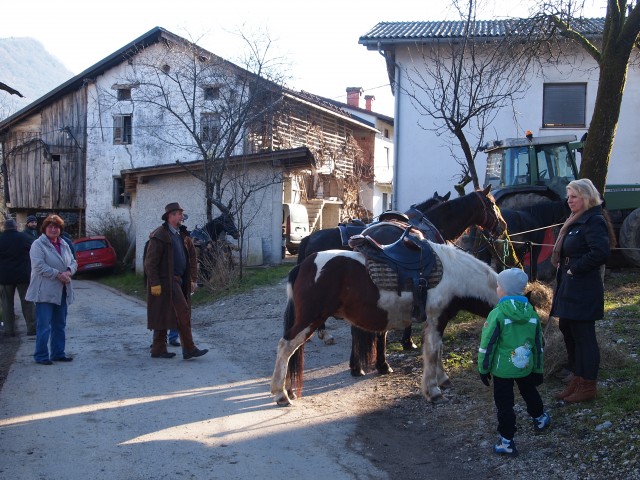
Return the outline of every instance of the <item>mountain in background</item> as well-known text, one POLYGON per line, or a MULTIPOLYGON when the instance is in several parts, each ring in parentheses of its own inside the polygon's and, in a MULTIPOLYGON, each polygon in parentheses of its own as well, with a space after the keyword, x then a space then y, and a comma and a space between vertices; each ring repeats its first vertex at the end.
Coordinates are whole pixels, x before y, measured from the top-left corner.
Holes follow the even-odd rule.
POLYGON ((0 90, 0 121, 16 112, 62 84, 74 76, 61 62, 45 50, 44 46, 35 39, 10 37, 12 38, 0 38, 0 81, 20 92, 26 98, 21 98, 16 95, 12 95, 0 90))

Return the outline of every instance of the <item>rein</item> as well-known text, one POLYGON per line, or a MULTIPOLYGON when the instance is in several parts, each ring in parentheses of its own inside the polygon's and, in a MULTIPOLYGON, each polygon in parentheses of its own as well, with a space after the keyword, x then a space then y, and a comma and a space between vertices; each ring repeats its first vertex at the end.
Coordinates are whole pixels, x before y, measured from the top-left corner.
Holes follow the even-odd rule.
POLYGON ((479 201, 480 201, 483 212, 484 217, 481 224, 481 228, 485 228, 493 234, 496 228, 496 226, 499 222, 498 218, 494 215, 489 226, 489 222, 490 218, 488 208, 484 200, 482 195, 478 191, 474 191, 479 201))

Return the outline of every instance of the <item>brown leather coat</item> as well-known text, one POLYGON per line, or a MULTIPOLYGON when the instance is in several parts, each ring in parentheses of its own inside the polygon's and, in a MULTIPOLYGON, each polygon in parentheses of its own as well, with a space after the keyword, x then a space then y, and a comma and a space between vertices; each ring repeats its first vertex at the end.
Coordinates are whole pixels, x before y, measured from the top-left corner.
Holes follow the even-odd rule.
MULTIPOLYGON (((172 293, 173 271, 173 249, 169 229, 166 223, 152 232, 149 237, 149 242, 144 262, 144 268, 147 279, 147 323, 149 329, 177 329, 177 320, 173 304, 172 293), (161 285, 161 296, 152 296, 150 292, 151 286, 161 285)), ((185 229, 181 229, 181 234, 184 244, 187 257, 187 269, 182 282, 182 290, 190 306, 191 282, 196 282, 198 265, 194 244, 185 229)))

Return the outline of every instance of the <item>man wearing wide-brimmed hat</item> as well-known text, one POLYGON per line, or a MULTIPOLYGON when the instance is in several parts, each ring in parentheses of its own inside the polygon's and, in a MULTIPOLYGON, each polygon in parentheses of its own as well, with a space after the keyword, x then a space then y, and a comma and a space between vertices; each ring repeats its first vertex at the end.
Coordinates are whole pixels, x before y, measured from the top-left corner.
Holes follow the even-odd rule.
POLYGON ((153 330, 153 341, 151 351, 151 358, 173 358, 175 354, 166 350, 167 330, 178 328, 183 354, 185 360, 202 356, 207 353, 207 349, 198 349, 194 343, 191 331, 191 307, 190 296, 195 289, 197 278, 197 263, 195 247, 185 229, 180 227, 184 217, 183 209, 177 201, 166 205, 162 219, 164 223, 150 234, 144 261, 144 268, 147 279, 147 299, 148 328, 153 330))

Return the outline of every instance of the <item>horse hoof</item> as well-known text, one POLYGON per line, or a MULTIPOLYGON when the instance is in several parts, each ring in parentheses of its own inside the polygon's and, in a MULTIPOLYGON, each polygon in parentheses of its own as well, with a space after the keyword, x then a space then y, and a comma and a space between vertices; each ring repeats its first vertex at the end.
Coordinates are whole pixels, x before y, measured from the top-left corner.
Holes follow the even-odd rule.
POLYGON ((376 365, 376 368, 379 374, 385 375, 388 374, 393 373, 393 370, 388 363, 384 363, 386 364, 380 365, 381 366, 376 365))
POLYGON ((366 373, 361 369, 351 369, 351 375, 354 377, 361 377, 366 375, 366 373))
POLYGON ((452 384, 452 382, 448 379, 446 380, 440 384, 439 385, 440 388, 442 389, 446 389, 451 388, 452 384))
POLYGON ((418 346, 412 341, 414 340, 410 340, 402 343, 403 350, 409 351, 413 351, 418 349, 418 346))
POLYGON ((430 398, 430 401, 434 404, 438 405, 439 404, 445 404, 449 402, 449 399, 445 396, 441 394, 439 394, 430 398))
POLYGON ((288 389, 287 394, 290 400, 294 400, 297 399, 297 395, 296 395, 295 391, 291 390, 289 390, 288 389))
POLYGON ((276 399, 275 399, 278 406, 283 407, 290 406, 291 404, 290 400, 288 397, 286 393, 283 392, 276 395, 276 399))

